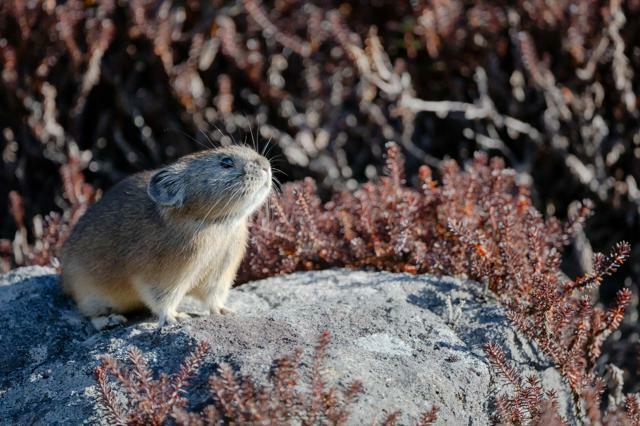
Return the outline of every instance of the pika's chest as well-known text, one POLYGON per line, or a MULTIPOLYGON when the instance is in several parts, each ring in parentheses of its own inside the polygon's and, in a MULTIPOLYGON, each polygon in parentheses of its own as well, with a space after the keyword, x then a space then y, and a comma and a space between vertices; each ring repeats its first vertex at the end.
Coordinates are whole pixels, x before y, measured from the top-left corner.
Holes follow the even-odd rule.
POLYGON ((223 270, 239 256, 242 256, 246 243, 247 234, 246 230, 241 227, 228 227, 226 228, 216 228, 207 230, 194 237, 188 244, 186 256, 190 259, 189 266, 192 271, 198 273, 206 273, 213 270, 223 270))

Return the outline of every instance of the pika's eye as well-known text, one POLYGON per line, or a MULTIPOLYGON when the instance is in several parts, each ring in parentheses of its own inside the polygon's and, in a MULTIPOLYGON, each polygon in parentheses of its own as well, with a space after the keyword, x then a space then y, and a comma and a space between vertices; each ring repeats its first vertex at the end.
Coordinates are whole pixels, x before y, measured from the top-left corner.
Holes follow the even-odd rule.
POLYGON ((234 160, 230 157, 223 157, 220 161, 220 165, 224 168, 233 168, 234 166, 234 160))

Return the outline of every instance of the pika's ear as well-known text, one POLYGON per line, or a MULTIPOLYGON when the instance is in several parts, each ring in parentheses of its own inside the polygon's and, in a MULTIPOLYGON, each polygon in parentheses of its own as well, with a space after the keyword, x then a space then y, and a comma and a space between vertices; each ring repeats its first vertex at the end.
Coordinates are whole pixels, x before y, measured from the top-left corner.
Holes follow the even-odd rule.
POLYGON ((181 207, 184 201, 185 190, 183 181, 180 172, 170 167, 161 170, 154 174, 147 187, 147 192, 150 198, 155 202, 160 205, 168 207, 181 207))

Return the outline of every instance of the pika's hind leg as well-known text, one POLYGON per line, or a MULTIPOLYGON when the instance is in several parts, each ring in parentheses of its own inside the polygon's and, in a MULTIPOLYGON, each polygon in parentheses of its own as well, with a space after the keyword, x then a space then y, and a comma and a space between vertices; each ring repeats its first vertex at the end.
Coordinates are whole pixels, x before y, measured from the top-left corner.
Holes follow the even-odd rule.
POLYGON ((115 327, 119 325, 127 323, 127 318, 122 315, 118 314, 111 314, 107 316, 100 316, 91 318, 91 322, 95 329, 99 331, 106 329, 115 327))
POLYGON ((95 329, 99 331, 105 329, 114 327, 123 324, 127 322, 127 318, 122 315, 113 312, 113 307, 106 301, 98 297, 88 296, 90 297, 85 297, 78 301, 78 307, 82 314, 91 318, 91 322, 95 329))
POLYGON ((66 265, 62 272, 62 285, 64 292, 73 298, 80 312, 85 316, 90 318, 93 326, 98 330, 109 328, 126 323, 128 319, 119 314, 129 311, 131 307, 135 306, 135 301, 130 293, 123 292, 117 293, 111 290, 111 283, 97 281, 94 277, 87 273, 81 268, 77 267, 72 263, 66 265), (119 293, 121 297, 113 297, 119 293))
POLYGON ((188 286, 183 285, 159 286, 155 286, 140 282, 134 284, 139 296, 145 305, 158 317, 159 327, 175 324, 180 319, 186 319, 191 317, 188 314, 177 312, 177 308, 188 290, 188 286))

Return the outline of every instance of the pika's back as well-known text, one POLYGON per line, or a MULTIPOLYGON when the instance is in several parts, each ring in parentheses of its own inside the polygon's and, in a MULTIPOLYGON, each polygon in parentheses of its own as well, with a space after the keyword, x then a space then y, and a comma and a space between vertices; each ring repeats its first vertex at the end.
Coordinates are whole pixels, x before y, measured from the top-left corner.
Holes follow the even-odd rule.
MULTIPOLYGON (((69 266, 74 261, 80 261, 88 265, 96 261, 106 269, 116 268, 124 263, 121 259, 132 259, 132 253, 154 244, 162 229, 163 218, 157 207, 147 194, 146 189, 154 172, 147 171, 130 176, 117 184, 108 191, 99 202, 91 206, 80 219, 63 247, 62 260, 63 266, 69 266)), ((96 269, 99 265, 92 265, 92 269, 96 269)))

